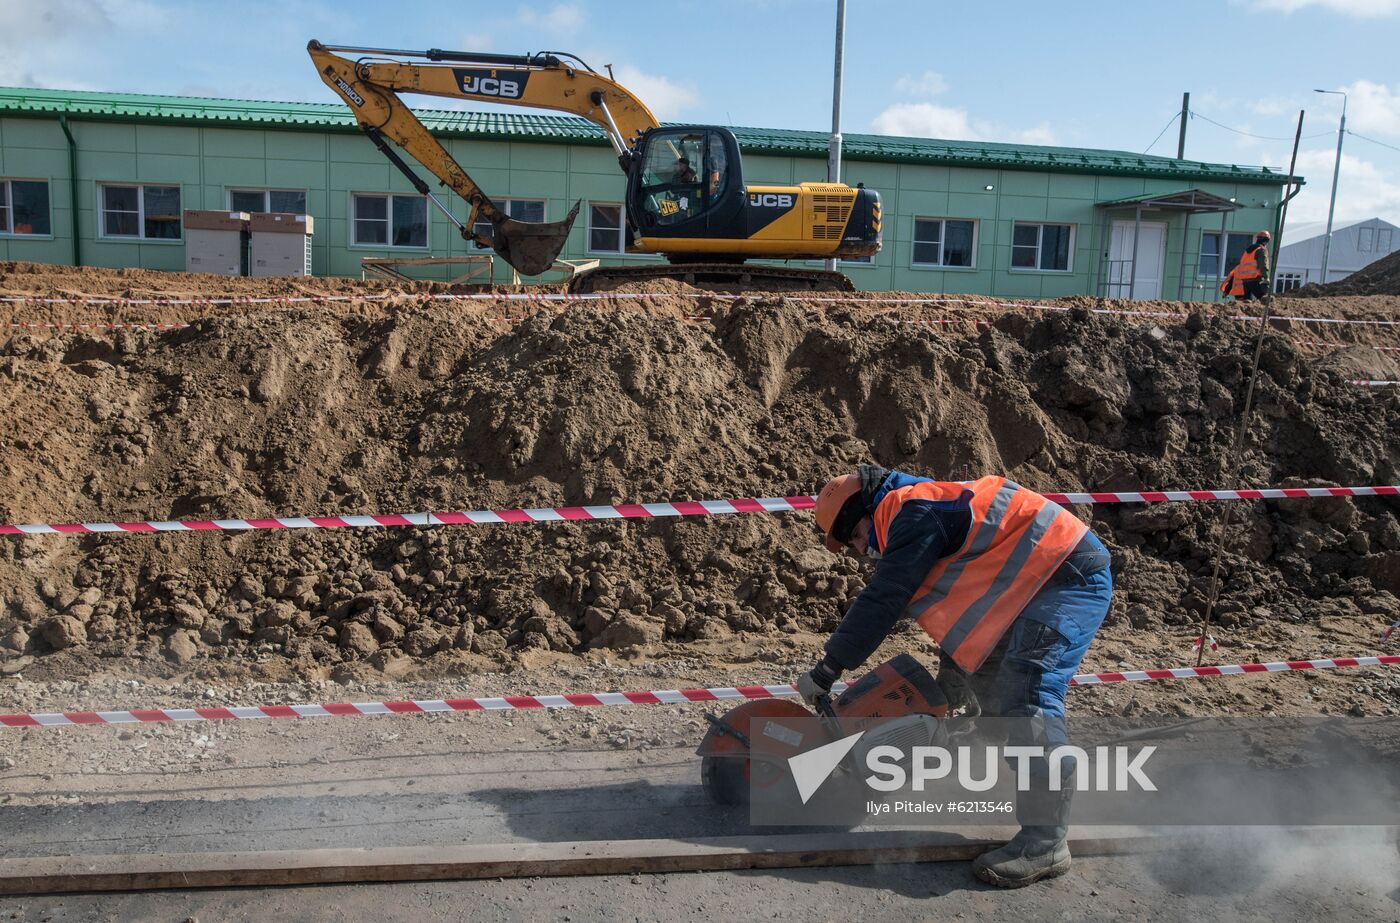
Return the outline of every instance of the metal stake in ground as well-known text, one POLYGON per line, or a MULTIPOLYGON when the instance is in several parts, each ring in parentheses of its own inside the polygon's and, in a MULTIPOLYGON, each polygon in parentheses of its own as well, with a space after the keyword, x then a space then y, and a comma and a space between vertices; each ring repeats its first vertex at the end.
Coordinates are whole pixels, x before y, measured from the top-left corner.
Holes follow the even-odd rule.
MULTIPOLYGON (((1249 426, 1263 343, 1270 319, 1273 296, 1270 290, 1266 295, 1252 362, 1249 382, 1241 418, 1237 429, 1229 463, 1232 483, 1239 475, 1243 445, 1249 426)), ((1197 666, 1202 664, 1207 647, 1208 629, 1218 597, 1220 575, 1225 547, 1225 539, 1233 522, 1234 506, 1225 510, 1217 532, 1216 551, 1208 599, 1199 634, 1197 666)), ((1303 122, 1304 113, 1300 110, 1286 188, 1292 189, 1280 204, 1279 218, 1276 226, 1277 236, 1274 242, 1275 259, 1280 244, 1289 201, 1297 192, 1293 187, 1295 180, 1295 169, 1303 122)), ((1222 234, 1221 263, 1223 267, 1224 239, 1222 234)))

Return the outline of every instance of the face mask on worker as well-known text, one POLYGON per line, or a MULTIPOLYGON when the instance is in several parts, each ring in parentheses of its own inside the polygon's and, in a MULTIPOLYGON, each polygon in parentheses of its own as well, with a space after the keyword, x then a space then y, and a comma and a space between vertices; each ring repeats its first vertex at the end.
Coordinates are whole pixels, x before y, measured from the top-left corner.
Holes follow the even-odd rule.
POLYGON ((882 555, 881 551, 872 544, 867 544, 867 546, 864 553, 866 557, 873 561, 878 561, 881 559, 882 555))

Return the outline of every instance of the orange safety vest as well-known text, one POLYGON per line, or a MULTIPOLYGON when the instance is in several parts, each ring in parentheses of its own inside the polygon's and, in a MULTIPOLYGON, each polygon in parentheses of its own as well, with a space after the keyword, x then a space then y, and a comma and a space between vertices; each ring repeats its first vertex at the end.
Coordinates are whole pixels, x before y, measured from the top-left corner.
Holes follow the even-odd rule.
POLYGON ((1222 293, 1237 297, 1245 295, 1245 282, 1260 279, 1263 274, 1258 262, 1258 253, 1264 247, 1251 245, 1241 256, 1239 263, 1227 274, 1220 287, 1222 293))
POLYGON ((951 501, 970 494, 972 520, 965 542, 956 554, 938 560, 912 597, 907 611, 958 665, 970 673, 980 668, 1009 626, 1088 532, 1088 526, 1055 502, 1002 477, 988 476, 967 484, 927 481, 889 491, 874 512, 874 529, 881 548, 886 547, 889 527, 904 503, 910 500, 951 501))
POLYGON ((1244 251, 1238 264, 1232 272, 1236 279, 1242 281, 1250 281, 1262 277, 1262 272, 1258 264, 1257 254, 1260 248, 1252 246, 1244 251))

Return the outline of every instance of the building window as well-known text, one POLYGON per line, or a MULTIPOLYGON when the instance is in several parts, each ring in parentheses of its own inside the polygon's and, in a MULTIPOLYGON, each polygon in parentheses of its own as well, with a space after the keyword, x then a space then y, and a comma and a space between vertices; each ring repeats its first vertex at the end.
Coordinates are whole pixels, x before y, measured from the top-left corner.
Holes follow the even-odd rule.
POLYGON ((1358 242, 1358 250, 1361 252, 1371 252, 1375 244, 1375 233, 1376 229, 1372 227, 1363 227, 1359 229, 1358 242))
POLYGON ((1070 271, 1074 225, 1061 224, 1016 223, 1013 230, 1012 253, 1012 268, 1051 271, 1070 271))
POLYGON ((413 195, 354 194, 354 245, 415 248, 428 247, 427 204, 425 197, 413 195))
POLYGON ((107 237, 152 240, 181 240, 181 190, 179 186, 135 185, 102 185, 100 189, 102 216, 102 236, 107 237))
POLYGON ((624 251, 624 215, 622 205, 611 203, 590 203, 588 230, 588 251, 595 253, 619 253, 624 251))
POLYGON ((1377 241, 1376 248, 1377 252, 1385 253, 1390 251, 1392 247, 1392 239, 1393 233, 1391 228, 1380 228, 1377 232, 1377 241))
POLYGON ((974 245, 976 230, 976 221, 962 219, 914 218, 913 266, 926 266, 972 268, 974 264, 974 245))
POLYGON ((1207 231, 1202 234, 1201 242, 1199 276, 1213 278, 1221 275, 1237 264, 1244 251, 1253 241, 1254 235, 1250 233, 1227 233, 1226 263, 1222 272, 1219 267, 1219 255, 1220 233, 1207 231))
POLYGON ((1277 293, 1291 292, 1301 287, 1304 283, 1304 273, 1300 272, 1279 272, 1276 276, 1273 290, 1277 293))
MULTIPOLYGON (((545 222, 546 200, 528 199, 507 199, 496 204, 509 217, 520 221, 533 222, 545 222)), ((480 219, 473 226, 473 232, 489 240, 493 237, 493 227, 489 220, 480 219)), ((473 248, 483 250, 491 247, 473 242, 473 248)))
POLYGON ((229 210, 253 213, 277 213, 306 214, 306 190, 250 189, 229 189, 228 194, 229 210))
POLYGON ((0 179, 0 234, 29 235, 51 235, 49 201, 49 186, 47 181, 0 179))

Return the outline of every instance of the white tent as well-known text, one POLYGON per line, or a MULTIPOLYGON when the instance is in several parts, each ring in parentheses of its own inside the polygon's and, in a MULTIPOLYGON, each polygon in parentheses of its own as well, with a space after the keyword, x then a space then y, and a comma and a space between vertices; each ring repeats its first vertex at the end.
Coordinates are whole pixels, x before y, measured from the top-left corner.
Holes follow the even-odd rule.
MULTIPOLYGON (((1400 227, 1379 217, 1364 220, 1334 221, 1326 282, 1337 281, 1400 248, 1400 227)), ((1312 282, 1322 282, 1322 258, 1326 226, 1325 222, 1310 222, 1285 227, 1274 275, 1275 291, 1287 291, 1312 282)))

